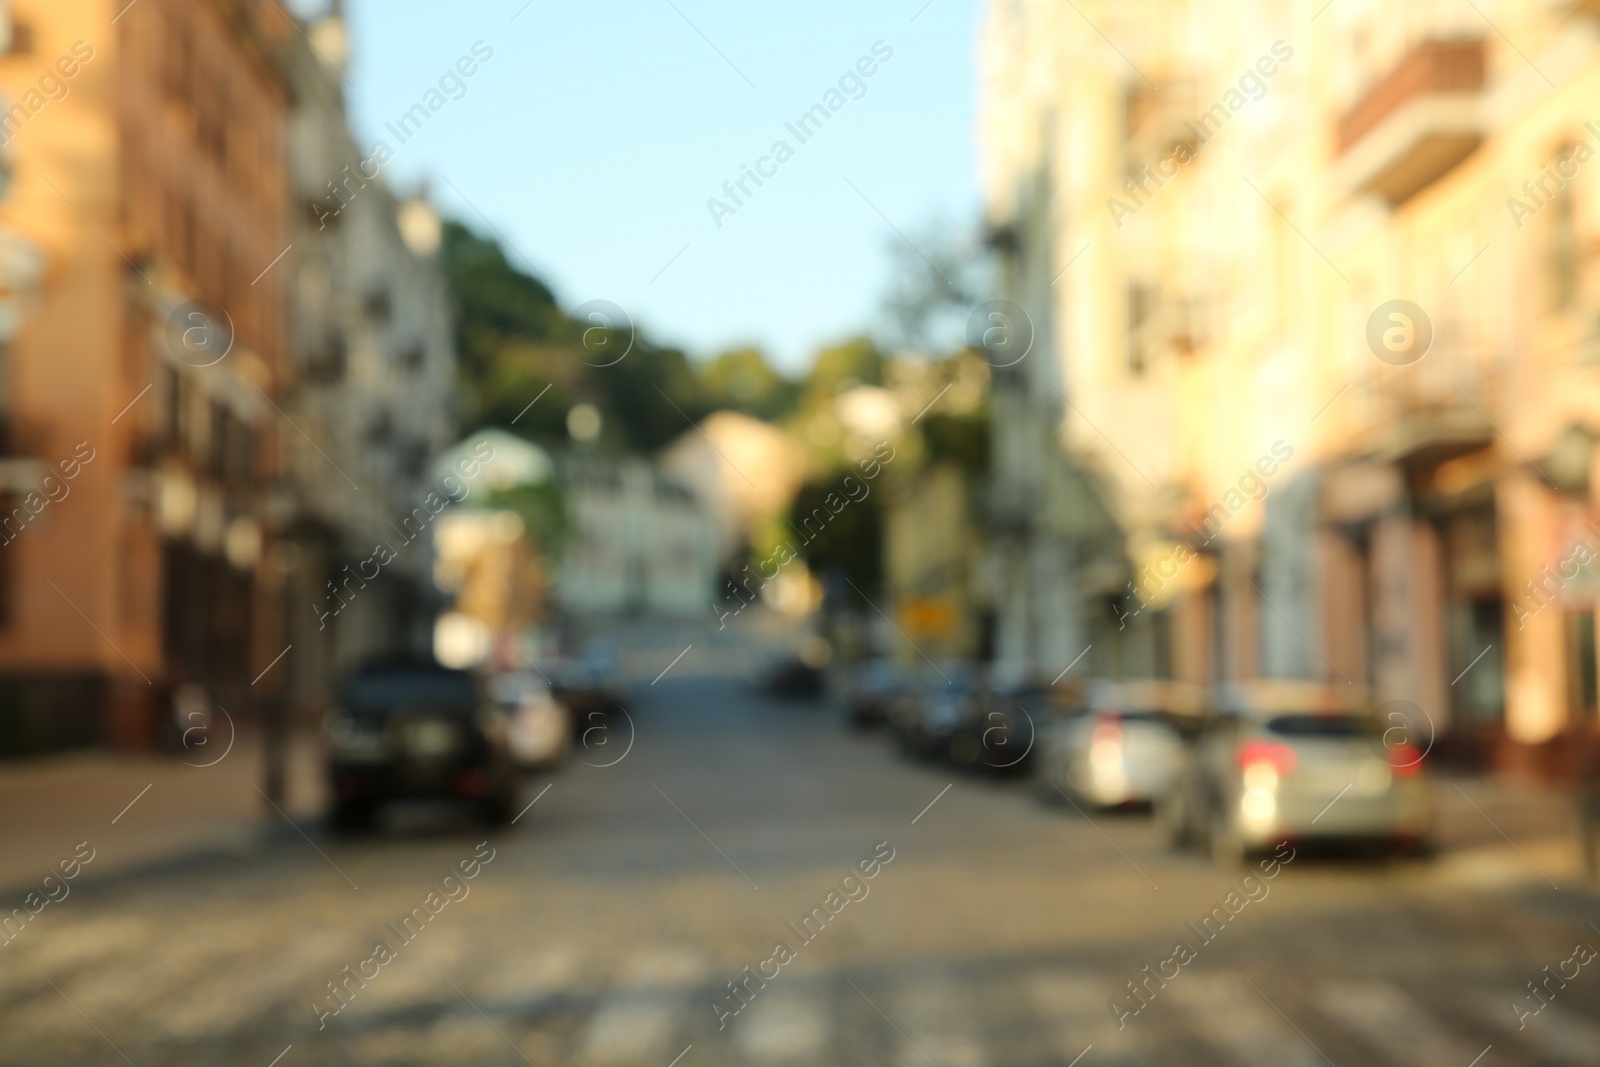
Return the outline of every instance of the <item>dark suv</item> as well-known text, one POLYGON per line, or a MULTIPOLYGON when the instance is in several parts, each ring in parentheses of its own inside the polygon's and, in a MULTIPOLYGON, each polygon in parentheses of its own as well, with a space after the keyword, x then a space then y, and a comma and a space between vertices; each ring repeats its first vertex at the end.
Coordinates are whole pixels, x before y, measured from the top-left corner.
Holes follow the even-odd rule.
POLYGON ((379 806, 388 801, 418 798, 460 799, 473 805, 483 822, 500 825, 512 817, 517 787, 517 773, 510 748, 506 718, 483 694, 477 679, 468 673, 426 664, 369 666, 347 684, 339 706, 330 712, 326 723, 333 825, 342 831, 367 827, 379 806))

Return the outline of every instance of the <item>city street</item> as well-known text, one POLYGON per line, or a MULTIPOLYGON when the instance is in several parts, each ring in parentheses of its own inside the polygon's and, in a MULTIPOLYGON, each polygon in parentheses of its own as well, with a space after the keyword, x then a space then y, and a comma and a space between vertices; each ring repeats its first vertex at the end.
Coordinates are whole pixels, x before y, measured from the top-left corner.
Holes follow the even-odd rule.
MULTIPOLYGON (((1198 856, 1167 853, 1144 815, 1084 815, 1038 804, 1026 783, 969 779, 900 759, 881 737, 847 732, 836 707, 763 698, 745 682, 753 651, 728 631, 650 633, 626 649, 636 692, 631 748, 626 720, 581 748, 567 768, 528 781, 521 803, 538 800, 506 831, 481 832, 440 812, 409 811, 372 838, 335 838, 318 817, 309 773, 296 777, 295 826, 221 812, 187 851, 153 833, 179 783, 238 766, 233 792, 251 788, 247 753, 205 770, 168 766, 148 795, 119 816, 138 786, 74 788, 71 812, 4 792, 6 853, 45 854, 41 827, 51 827, 59 860, 87 841, 95 856, 0 954, 0 1062, 7 1064, 635 1064, 937 1064, 1417 1064, 1432 1067, 1594 1063, 1600 1040, 1600 974, 1573 947, 1600 944, 1600 903, 1577 884, 1566 825, 1482 803, 1479 811, 1442 783, 1446 846, 1434 862, 1385 864, 1292 857, 1268 879, 1220 871, 1198 856), (1519 1031, 1512 1001, 1532 1010, 1532 981, 1546 982, 1548 1004, 1519 1031), (1193 951, 1181 968, 1170 961, 1180 940, 1193 951), (1110 1001, 1127 1006, 1119 1030, 1110 1001)), ((7 866, 7 909, 40 887, 47 860, 34 876, 7 866)))

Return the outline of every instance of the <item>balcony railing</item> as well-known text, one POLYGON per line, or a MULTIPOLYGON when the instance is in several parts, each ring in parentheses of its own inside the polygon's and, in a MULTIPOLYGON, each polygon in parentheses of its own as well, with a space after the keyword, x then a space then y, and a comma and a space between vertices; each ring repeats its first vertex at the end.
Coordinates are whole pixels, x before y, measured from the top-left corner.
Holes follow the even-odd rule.
POLYGON ((1483 123, 1478 111, 1478 98, 1486 84, 1486 48, 1482 39, 1424 41, 1415 47, 1337 122, 1336 136, 1341 165, 1354 192, 1381 194, 1392 203, 1400 203, 1447 173, 1474 151, 1483 140, 1483 123))

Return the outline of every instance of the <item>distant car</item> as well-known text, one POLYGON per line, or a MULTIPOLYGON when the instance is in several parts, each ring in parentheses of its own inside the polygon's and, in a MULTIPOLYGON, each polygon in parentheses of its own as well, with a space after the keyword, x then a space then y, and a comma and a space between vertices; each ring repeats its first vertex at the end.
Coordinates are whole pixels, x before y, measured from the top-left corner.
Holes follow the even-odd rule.
POLYGON ((847 699, 847 712, 850 724, 863 730, 886 722, 893 699, 905 690, 906 684, 904 673, 894 661, 886 659, 875 659, 862 664, 851 679, 847 699))
POLYGON ((349 830, 367 827, 380 806, 402 799, 447 798, 469 803, 484 823, 500 824, 512 817, 518 782, 506 716, 485 696, 477 679, 468 673, 427 664, 403 664, 365 668, 350 681, 326 721, 328 768, 332 799, 331 820, 337 829, 349 830))
POLYGON ((890 710, 888 722, 892 735, 902 751, 919 758, 943 758, 948 755, 950 742, 962 725, 972 719, 982 694, 975 672, 965 665, 948 663, 936 668, 931 667, 919 673, 915 682, 894 700, 890 710))
POLYGON ((831 651, 825 639, 813 635, 803 640, 797 649, 770 654, 764 658, 757 671, 756 684, 765 691, 778 695, 810 698, 821 696, 826 688, 826 669, 831 651))
POLYGON ((1208 717, 1181 776, 1157 807, 1160 822, 1172 844, 1204 843, 1220 864, 1235 864, 1248 854, 1284 842, 1346 842, 1380 846, 1396 851, 1423 851, 1431 840, 1434 806, 1430 773, 1425 757, 1426 742, 1412 735, 1413 724, 1381 721, 1367 700, 1347 689, 1300 683, 1266 682, 1232 687, 1208 717))
POLYGON ((490 682, 491 695, 507 716, 511 749, 517 764, 524 769, 540 769, 558 765, 566 759, 570 751, 574 732, 574 719, 568 708, 556 700, 546 680, 534 671, 515 671, 495 676, 490 682))
POLYGON ((1030 771, 1037 757, 1040 730, 1056 715, 1062 694, 1048 685, 1013 684, 988 689, 967 705, 967 716, 957 727, 947 745, 947 756, 953 764, 976 771, 1000 774, 1021 774, 1030 771))
POLYGON ((1063 794, 1081 805, 1102 808, 1147 805, 1171 789, 1184 762, 1185 746, 1176 722, 1198 705, 1198 691, 1180 684, 1153 680, 1092 682, 1086 688, 1085 704, 1076 714, 1053 717, 1041 730, 1038 758, 1039 794, 1045 801, 1058 804, 1063 794))
POLYGON ((575 721, 590 722, 596 714, 609 717, 628 710, 631 699, 627 686, 623 682, 615 649, 605 642, 590 642, 576 658, 563 660, 549 672, 555 698, 568 708, 575 721))

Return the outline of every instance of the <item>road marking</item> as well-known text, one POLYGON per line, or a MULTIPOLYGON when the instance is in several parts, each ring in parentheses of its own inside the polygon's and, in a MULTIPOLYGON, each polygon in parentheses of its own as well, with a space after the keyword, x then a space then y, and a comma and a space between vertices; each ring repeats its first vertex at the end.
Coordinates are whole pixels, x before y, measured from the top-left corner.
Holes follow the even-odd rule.
POLYGON ((553 782, 547 784, 523 810, 510 822, 513 826, 535 803, 551 788, 553 782))
POLYGON ((1314 1045, 1300 1043, 1305 1036, 1272 1003, 1259 1000, 1245 977, 1237 972, 1201 972, 1175 979, 1168 988, 1156 991, 1156 1000, 1169 995, 1197 1032, 1207 1041, 1255 1067, 1311 1067, 1319 1062, 1314 1045))
POLYGON ((274 1067, 287 1053, 293 1047, 292 1044, 284 1049, 267 1067, 274 1067))
POLYGON ((113 825, 136 803, 153 786, 153 781, 145 787, 110 823, 113 825))
POLYGON ((953 782, 946 785, 934 799, 923 809, 921 813, 911 821, 913 826, 953 785, 953 782))
POLYGON ((876 1011, 917 1054, 932 1067, 937 1067, 894 1022, 865 995, 856 984, 847 977, 846 982, 876 1011))
POLYGON ((446 976, 446 981, 484 1020, 518 1055, 530 1067, 534 1067, 531 1061, 525 1056, 514 1042, 502 1032, 477 1005, 471 1001, 461 989, 446 976))
MULTIPOLYGON (((1530 1044, 1536 1051, 1538 1060, 1576 1065, 1594 1065, 1596 1049, 1600 1049, 1600 1028, 1554 1005, 1545 1004, 1534 1016, 1523 1019, 1520 1030, 1515 998, 1490 995, 1483 1000, 1485 1014, 1497 1020, 1509 1031, 1516 1035, 1514 1040, 1530 1044)), ((1527 1005, 1539 1003, 1523 990, 1517 990, 1519 997, 1527 1005)))
POLYGON ((691 1043, 667 1066, 669 1067, 674 1067, 693 1046, 691 1043))
POLYGON ((798 1060, 810 1062, 820 1057, 830 1038, 830 1026, 821 1006, 814 998, 787 990, 770 996, 758 997, 751 1005, 748 1012, 741 1014, 733 1039, 743 1061, 757 1063, 780 1063, 798 1060))
POLYGON ((1449 1033, 1396 985, 1378 981, 1335 981, 1323 984, 1318 1005, 1331 1017, 1358 1033, 1370 1044, 1395 1061, 1423 1067, 1454 1067, 1477 1062, 1469 1048, 1449 1033))
POLYGON ((1255 983, 1246 977, 1245 981, 1303 1038, 1319 1055, 1333 1067, 1333 1062, 1311 1040, 1281 1009, 1277 1007, 1255 983))
POLYGON ((653 686, 657 682, 674 666, 680 661, 693 646, 691 643, 670 663, 663 670, 650 684, 653 686))
POLYGON ((1494 1046, 1490 1043, 1467 1067, 1476 1067, 1476 1065, 1490 1049, 1494 1046))

